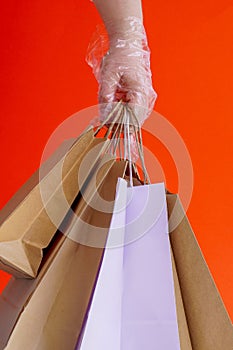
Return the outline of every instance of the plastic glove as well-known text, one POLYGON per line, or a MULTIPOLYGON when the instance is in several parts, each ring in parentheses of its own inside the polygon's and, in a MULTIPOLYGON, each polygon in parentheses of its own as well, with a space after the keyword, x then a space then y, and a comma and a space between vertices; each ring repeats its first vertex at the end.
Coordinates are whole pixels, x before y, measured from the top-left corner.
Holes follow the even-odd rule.
MULTIPOLYGON (((150 63, 150 51, 148 45, 145 31, 140 19, 133 17, 129 17, 122 20, 126 23, 122 24, 123 31, 114 33, 114 30, 111 30, 109 49, 104 56, 108 42, 106 33, 102 32, 100 36, 90 45, 87 57, 87 62, 93 69, 93 71, 99 83, 99 93, 98 97, 101 109, 101 119, 104 120, 111 111, 113 107, 113 103, 122 100, 128 103, 135 113, 141 125, 151 112, 157 96, 152 86, 150 63)), ((108 22, 108 29, 111 25, 108 22)))

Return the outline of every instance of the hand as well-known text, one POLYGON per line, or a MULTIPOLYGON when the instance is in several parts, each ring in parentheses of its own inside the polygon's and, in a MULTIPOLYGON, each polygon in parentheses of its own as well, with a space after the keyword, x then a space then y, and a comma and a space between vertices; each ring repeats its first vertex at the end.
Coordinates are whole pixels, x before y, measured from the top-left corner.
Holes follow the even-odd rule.
POLYGON ((127 23, 129 23, 128 28, 121 32, 113 33, 110 37, 110 45, 107 53, 98 64, 93 65, 94 73, 99 83, 99 94, 98 98, 101 105, 101 119, 104 120, 111 111, 113 107, 113 103, 121 100, 128 103, 135 113, 141 125, 151 112, 157 96, 152 86, 150 63, 150 51, 148 47, 146 36, 142 23, 136 18, 129 18, 127 23))

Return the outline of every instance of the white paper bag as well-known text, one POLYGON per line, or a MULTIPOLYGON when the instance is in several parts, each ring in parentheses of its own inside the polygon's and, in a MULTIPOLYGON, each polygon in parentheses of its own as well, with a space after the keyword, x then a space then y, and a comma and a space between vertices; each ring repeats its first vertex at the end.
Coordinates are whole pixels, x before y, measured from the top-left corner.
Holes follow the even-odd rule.
POLYGON ((114 211, 108 237, 108 241, 85 327, 82 340, 76 349, 87 350, 143 350, 180 350, 176 310, 168 227, 165 190, 163 184, 157 184, 131 187, 127 187, 127 181, 119 179, 114 211))

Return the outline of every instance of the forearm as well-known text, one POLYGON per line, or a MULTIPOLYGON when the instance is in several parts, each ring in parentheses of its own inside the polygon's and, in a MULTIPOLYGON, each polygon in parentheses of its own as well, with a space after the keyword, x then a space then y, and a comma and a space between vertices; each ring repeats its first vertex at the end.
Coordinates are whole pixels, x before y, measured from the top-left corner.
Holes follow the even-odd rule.
POLYGON ((93 0, 94 3, 105 25, 107 30, 110 37, 118 32, 123 32, 128 29, 128 23, 124 19, 131 17, 136 17, 142 22, 143 18, 142 11, 141 0, 93 0))

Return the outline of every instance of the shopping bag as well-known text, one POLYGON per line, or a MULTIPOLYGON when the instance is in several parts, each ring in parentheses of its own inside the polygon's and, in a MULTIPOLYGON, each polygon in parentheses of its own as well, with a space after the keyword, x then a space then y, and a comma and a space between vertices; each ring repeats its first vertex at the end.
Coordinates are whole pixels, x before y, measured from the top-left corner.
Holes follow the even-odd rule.
MULTIPOLYGON (((172 249, 171 253, 178 325, 180 344, 180 350, 190 350, 233 349, 233 330, 231 321, 210 273, 184 211, 176 195, 167 194, 167 199, 169 222, 170 241, 172 249)), ((124 305, 124 286, 122 282, 121 268, 124 272, 125 255, 121 249, 115 249, 106 249, 98 280, 90 308, 86 326, 83 330, 82 340, 77 345, 77 349, 100 348, 123 349, 122 339, 124 334, 122 330, 124 315, 122 305, 129 307, 133 301, 129 298, 124 305)), ((118 228, 117 235, 121 240, 125 232, 119 231, 118 224, 125 220, 125 214, 117 211, 113 216, 110 233, 110 237, 115 237, 113 228, 118 228)), ((126 342, 131 339, 132 333, 128 332, 126 342)), ((178 346, 175 340, 168 348, 178 346)), ((131 292, 137 295, 137 289, 132 287, 131 292)), ((135 338, 140 338, 142 327, 135 338)), ((134 265, 137 281, 137 264, 134 265)), ((124 203, 124 195, 119 197, 124 203)), ((129 342, 126 349, 131 349, 129 342)), ((150 344, 143 348, 150 348, 150 344)), ((130 182, 132 186, 132 172, 131 178, 130 182)), ((130 274, 128 281, 132 279, 130 274)), ((164 348, 159 345, 158 349, 164 348)), ((136 348, 134 343, 132 349, 136 348)), ((157 348, 155 343, 153 349, 157 348)))
POLYGON ((132 187, 127 187, 127 182, 121 178, 119 182, 114 211, 109 232, 108 239, 99 275, 82 338, 76 349, 84 350, 95 349, 129 350, 146 349, 171 350, 180 348, 175 299, 171 255, 169 239, 165 191, 163 184, 156 184, 132 187))
POLYGON ((41 170, 39 179, 39 172, 32 176, 19 192, 7 205, 3 212, 2 224, 0 228, 0 268, 18 277, 36 277, 43 255, 43 249, 47 247, 65 216, 83 184, 107 145, 108 141, 94 136, 94 128, 90 128, 76 140, 72 140, 65 145, 60 152, 57 152, 41 170), (82 171, 83 175, 78 181, 79 168, 84 156, 91 152, 91 160, 90 164, 86 164, 86 169, 82 171))
MULTIPOLYGON (((232 324, 200 249, 177 195, 167 194, 167 200, 170 228, 174 230, 170 234, 170 240, 172 249, 171 253, 173 269, 173 276, 175 292, 180 344, 180 350, 192 350, 233 349, 233 333, 232 324)), ((123 335, 122 330, 124 314, 122 316, 122 296, 121 292, 124 288, 121 271, 124 267, 124 253, 122 247, 106 249, 88 317, 82 340, 77 345, 77 349, 85 350, 93 347, 97 349, 123 349, 121 341, 123 335)), ((120 209, 126 200, 126 195, 121 186, 121 190, 118 194, 108 240, 108 245, 124 242, 124 233, 125 211, 120 209)), ((157 349, 156 345, 149 344, 146 348, 157 349)), ((137 274, 137 265, 133 266, 137 274)), ((138 333, 141 337, 141 329, 138 333)), ((128 339, 131 334, 127 333, 128 339)), ((131 349, 130 344, 127 349, 131 349)))
POLYGON ((185 312, 182 296, 178 278, 176 267, 172 250, 171 251, 172 264, 173 272, 173 276, 175 293, 176 303, 177 317, 179 334, 180 344, 180 349, 183 350, 193 350, 192 346, 189 331, 188 325, 185 312))
POLYGON ((188 337, 183 315, 182 306, 186 317, 191 344, 193 350, 212 350, 233 349, 233 328, 232 323, 219 293, 201 251, 178 196, 174 194, 167 194, 167 200, 170 228, 170 239, 172 250, 174 256, 175 268, 177 272, 176 295, 178 308, 177 308, 179 324, 181 335, 181 342, 183 341, 183 349, 187 350, 185 346, 189 343, 188 337), (182 303, 177 301, 180 300, 179 294, 182 294, 182 303))
POLYGON ((0 316, 5 307, 5 321, 9 317, 8 333, 4 321, 1 317, 0 333, 2 333, 2 324, 6 331, 3 335, 5 340, 2 344, 2 349, 44 349, 73 349, 79 337, 91 297, 101 261, 104 247, 92 247, 79 244, 79 234, 75 238, 73 226, 77 232, 82 229, 84 223, 80 219, 77 225, 78 216, 88 220, 88 224, 93 226, 97 236, 100 226, 105 232, 105 240, 109 228, 111 217, 111 211, 104 214, 93 208, 92 204, 96 201, 95 197, 102 196, 110 201, 110 208, 114 201, 117 178, 124 175, 126 165, 124 161, 116 162, 112 156, 105 155, 95 172, 98 176, 93 176, 82 191, 82 196, 77 203, 77 208, 73 207, 75 215, 68 217, 63 224, 63 241, 50 264, 40 271, 38 277, 34 280, 12 280, 11 293, 6 289, 0 303, 0 316), (17 305, 18 300, 16 294, 12 291, 18 286, 24 294, 23 301, 25 305, 17 305), (15 314, 11 304, 15 304, 19 307, 15 314), (29 296, 25 299, 25 290, 29 296), (10 336, 9 327, 13 329, 10 336), (6 312, 7 307, 10 313, 6 312))

